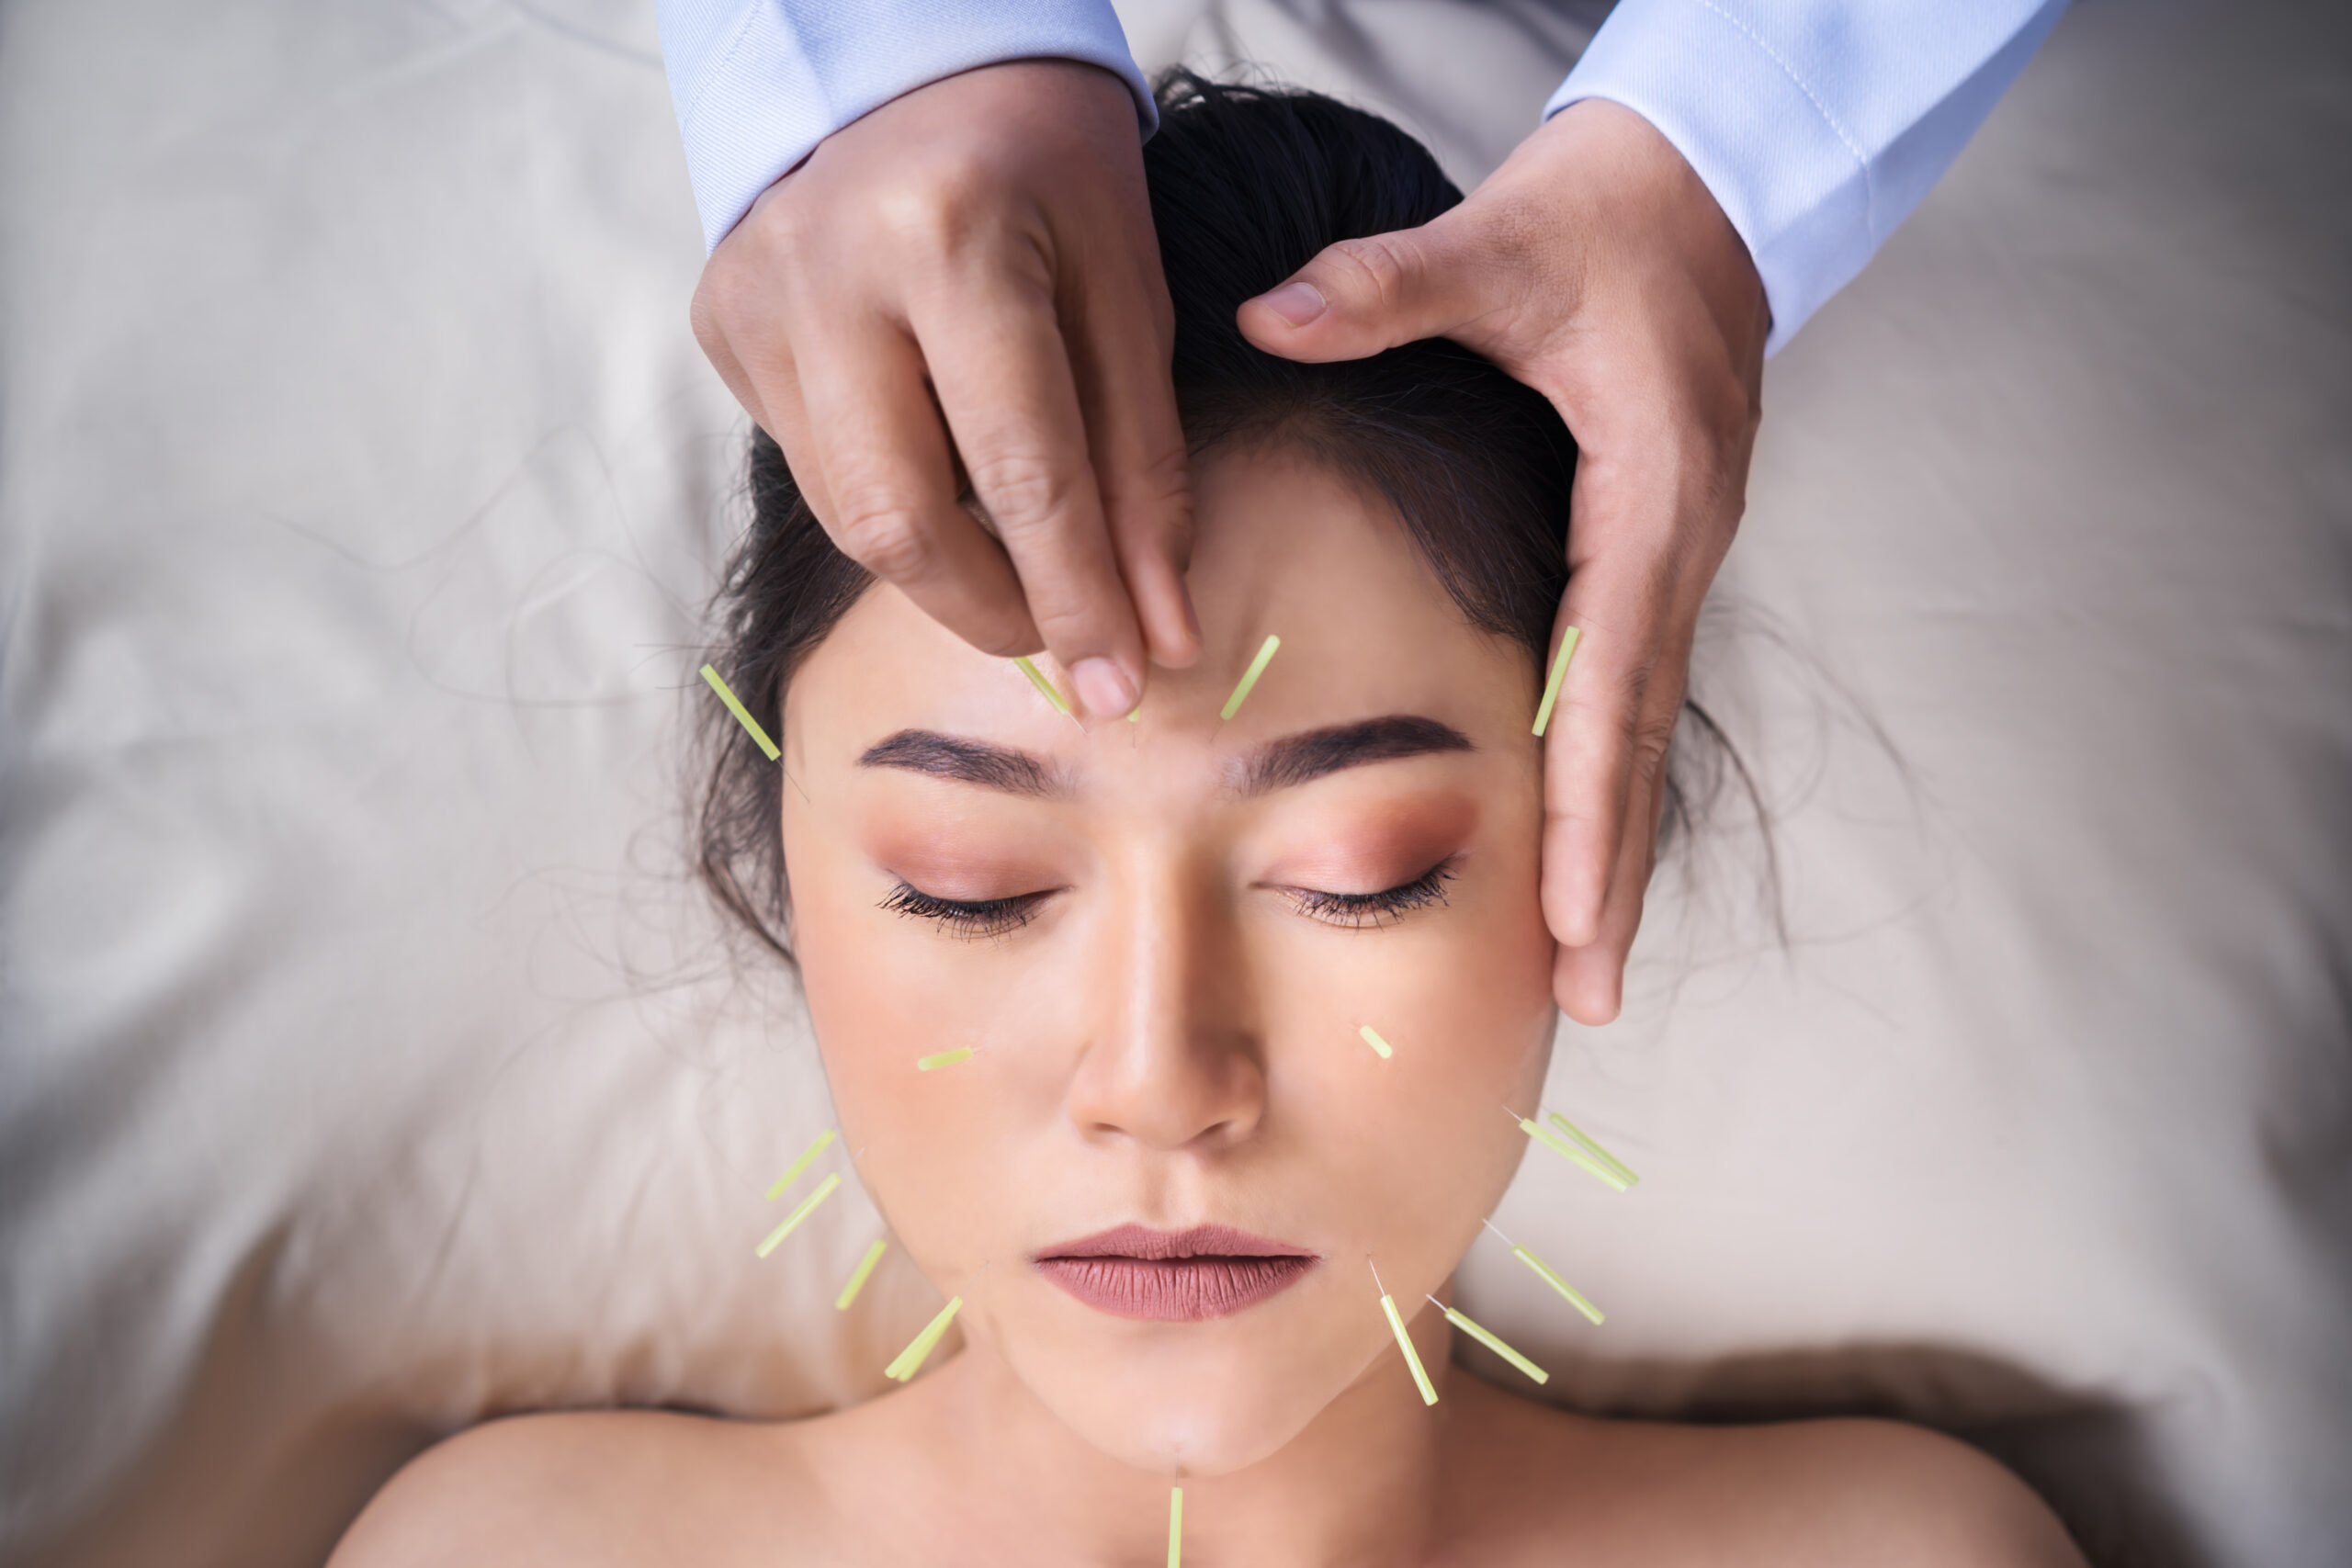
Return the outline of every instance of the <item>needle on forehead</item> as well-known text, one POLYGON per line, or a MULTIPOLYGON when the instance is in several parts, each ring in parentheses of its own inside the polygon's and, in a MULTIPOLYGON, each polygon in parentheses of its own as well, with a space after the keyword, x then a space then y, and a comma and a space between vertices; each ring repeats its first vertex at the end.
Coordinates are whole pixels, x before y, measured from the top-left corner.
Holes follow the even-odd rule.
POLYGON ((1075 720, 1077 716, 1069 702, 1042 672, 1028 656, 1018 656, 1012 660, 1057 712, 1075 720))
POLYGON ((1250 694, 1280 646, 1280 637, 1269 634, 1220 711, 1220 720, 1230 720, 1238 712, 1250 694))

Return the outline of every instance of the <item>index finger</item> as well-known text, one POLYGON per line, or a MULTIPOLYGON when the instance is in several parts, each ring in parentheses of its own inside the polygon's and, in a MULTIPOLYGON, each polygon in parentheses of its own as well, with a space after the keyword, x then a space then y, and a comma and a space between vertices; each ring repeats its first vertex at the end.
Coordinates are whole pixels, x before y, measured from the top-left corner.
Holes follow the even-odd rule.
POLYGON ((1717 465, 1668 431, 1629 430, 1622 423, 1598 431, 1579 461, 1571 503, 1570 574, 1560 621, 1582 631, 1545 738, 1545 826, 1542 895, 1548 925, 1563 946, 1581 949, 1600 939, 1609 904, 1622 900, 1617 866, 1628 852, 1646 863, 1646 846, 1629 845, 1629 806, 1655 786, 1679 709, 1698 612, 1725 543, 1710 514, 1714 501, 1702 480, 1717 465))
POLYGON ((1143 688, 1145 642, 1105 519, 1068 344, 1049 297, 1015 280, 996 276, 913 316, 941 408, 972 483, 1020 580, 1032 621, 1052 655, 1069 671, 1083 706, 1093 716, 1121 717, 1136 705, 1143 688))

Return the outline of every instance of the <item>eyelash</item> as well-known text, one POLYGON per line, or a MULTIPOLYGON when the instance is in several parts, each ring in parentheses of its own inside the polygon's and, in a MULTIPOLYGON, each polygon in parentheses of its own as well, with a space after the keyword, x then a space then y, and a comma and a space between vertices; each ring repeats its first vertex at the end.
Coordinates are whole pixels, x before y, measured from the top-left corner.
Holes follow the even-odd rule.
POLYGON ((1049 894, 1042 892, 979 901, 962 901, 939 898, 901 882, 880 907, 901 915, 933 920, 954 934, 971 941, 1003 936, 1026 925, 1049 894))
POLYGON ((1341 894, 1298 888, 1281 889, 1303 915, 1352 930, 1397 923, 1408 913, 1430 906, 1448 903, 1443 886, 1454 876, 1455 856, 1448 856, 1419 876, 1397 886, 1370 894, 1341 894))
MULTIPOLYGON (((1410 882, 1371 894, 1345 894, 1299 888, 1280 889, 1303 915, 1331 924, 1356 930, 1396 923, 1414 909, 1448 903, 1443 886, 1453 877, 1455 857, 1450 856, 1410 882)), ((882 903, 881 908, 905 916, 929 919, 967 940, 982 940, 1009 934, 1028 924, 1049 893, 1039 892, 976 902, 938 898, 902 882, 882 903)))

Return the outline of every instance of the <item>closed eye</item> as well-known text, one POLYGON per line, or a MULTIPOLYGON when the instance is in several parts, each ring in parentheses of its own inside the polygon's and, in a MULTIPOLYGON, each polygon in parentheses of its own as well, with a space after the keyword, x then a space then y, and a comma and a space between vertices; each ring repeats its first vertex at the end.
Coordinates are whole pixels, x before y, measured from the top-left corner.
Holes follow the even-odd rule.
POLYGON ((953 900, 937 897, 901 881, 879 907, 905 916, 932 920, 955 936, 974 940, 1005 935, 1026 925, 1054 891, 1049 890, 984 900, 953 900))
POLYGON ((1458 856, 1450 855, 1415 879, 1377 893, 1349 894, 1293 887, 1278 888, 1300 913, 1327 923, 1352 929, 1395 924, 1415 910, 1447 903, 1443 886, 1453 877, 1458 856))

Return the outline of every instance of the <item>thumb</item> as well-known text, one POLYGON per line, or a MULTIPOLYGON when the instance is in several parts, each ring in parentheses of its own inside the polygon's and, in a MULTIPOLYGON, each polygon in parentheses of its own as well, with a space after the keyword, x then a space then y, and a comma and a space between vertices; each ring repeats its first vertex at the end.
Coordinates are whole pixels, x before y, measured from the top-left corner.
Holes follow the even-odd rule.
POLYGON ((1263 351, 1295 360, 1317 362, 1362 358, 1402 344, 1447 334, 1485 311, 1483 269, 1467 265, 1442 220, 1429 225, 1337 243, 1327 247, 1283 284, 1240 305, 1236 322, 1249 341, 1263 351))

